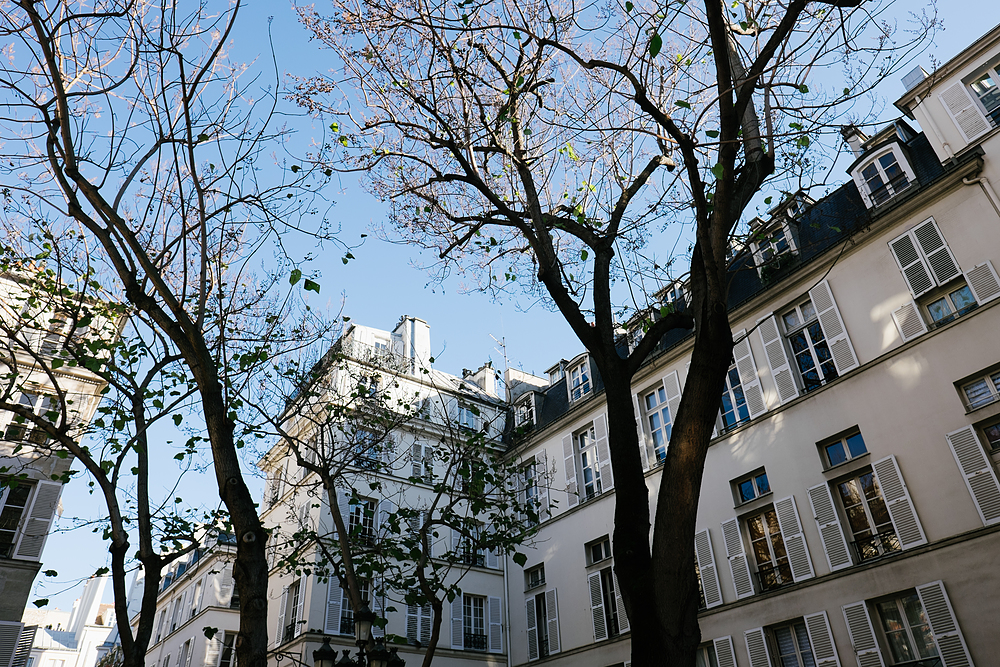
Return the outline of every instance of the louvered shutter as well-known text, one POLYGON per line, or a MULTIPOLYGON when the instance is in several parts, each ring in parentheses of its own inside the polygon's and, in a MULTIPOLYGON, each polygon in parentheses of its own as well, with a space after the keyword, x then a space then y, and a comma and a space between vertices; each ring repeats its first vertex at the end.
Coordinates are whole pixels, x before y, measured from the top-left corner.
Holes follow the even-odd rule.
POLYGON ((298 596, 294 619, 293 636, 297 636, 305 629, 306 625, 304 615, 304 605, 306 594, 306 582, 305 578, 300 578, 298 582, 298 596))
POLYGON ((488 598, 488 612, 489 616, 488 627, 488 650, 492 653, 503 653, 502 628, 502 601, 500 597, 491 597, 488 598))
POLYGON ((549 495, 549 479, 547 459, 547 450, 542 450, 536 455, 535 462, 535 481, 538 505, 539 521, 543 521, 551 514, 550 510, 549 495))
POLYGON ((917 298, 934 288, 936 283, 924 258, 918 248, 910 230, 895 239, 889 242, 889 246, 906 283, 913 297, 917 298))
POLYGON ((11 667, 26 667, 29 659, 34 640, 38 627, 35 626, 22 627, 12 660, 11 667))
POLYGON ((423 479, 423 446, 417 441, 411 445, 411 477, 421 480, 423 479))
POLYGON ((616 575, 613 571, 612 574, 615 591, 615 603, 618 615, 619 623, 619 632, 624 633, 630 631, 630 624, 618 581, 616 575))
POLYGON ((678 372, 674 371, 663 378, 663 383, 666 395, 671 424, 675 423, 682 393, 678 372))
POLYGON ((351 496, 351 492, 337 492, 338 508, 345 528, 350 534, 350 521, 351 507, 350 502, 351 496))
POLYGON ((560 650, 559 634, 558 611, 556 588, 545 591, 546 618, 549 655, 557 654, 560 650))
POLYGON ((828 484, 824 483, 807 489, 815 520, 823 543, 824 549, 831 572, 852 566, 852 561, 845 536, 842 529, 830 489, 828 484))
POLYGON ((903 550, 926 544, 927 540, 917 515, 897 462, 895 456, 891 455, 872 464, 875 475, 881 489, 891 518, 903 550))
POLYGON ((406 610, 406 615, 405 619, 406 625, 406 637, 409 642, 414 643, 419 642, 419 633, 420 607, 415 604, 408 604, 406 610))
POLYGON ((957 277, 962 273, 956 260, 933 218, 929 219, 915 226, 911 231, 938 285, 943 285, 957 277))
POLYGON ((566 491, 568 498, 568 507, 573 507, 577 505, 579 501, 576 477, 576 467, 574 446, 572 434, 563 437, 562 441, 564 460, 564 471, 566 486, 566 491))
POLYGON ((605 616, 604 603, 601 582, 601 575, 599 571, 598 573, 589 574, 588 579, 590 596, 592 611, 592 619, 595 641, 607 639, 608 635, 605 616))
POLYGON ((498 555, 496 551, 491 549, 486 551, 485 557, 486 567, 492 569, 499 569, 499 559, 498 555))
POLYGON ((777 389, 780 404, 784 404, 798 397, 798 391, 795 380, 778 325, 776 317, 772 315, 760 320, 758 329, 768 362, 771 374, 777 389))
POLYGON ((826 611, 821 611, 804 616, 804 620, 816 665, 816 667, 842 667, 838 655, 826 611))
POLYGON ((734 333, 734 340, 738 341, 734 346, 733 353, 750 417, 754 418, 766 412, 767 408, 748 337, 744 329, 734 333))
POLYGON ((938 97, 966 141, 970 142, 989 131, 991 125, 967 92, 963 83, 959 81, 942 92, 938 97))
POLYGON ((596 448, 598 455, 602 487, 604 491, 608 491, 614 487, 613 477, 608 439, 608 434, 607 423, 605 414, 599 414, 594 422, 596 448))
POLYGON ((712 642, 716 655, 718 663, 718 667, 737 667, 733 640, 731 636, 716 638, 712 642))
POLYGON ((987 261, 977 265, 965 273, 965 278, 979 305, 981 305, 1000 297, 1000 278, 991 262, 987 261))
POLYGON ((777 518, 787 554, 794 581, 799 582, 815 576, 796 505, 794 496, 790 496, 774 502, 777 518))
POLYGON ((649 439, 646 434, 645 414, 641 397, 637 394, 632 395, 637 428, 637 434, 639 442, 642 466, 644 471, 648 470, 650 465, 651 455, 649 449, 649 439))
POLYGON ((285 625, 285 613, 287 604, 288 592, 288 586, 283 586, 278 612, 277 628, 275 635, 275 646, 281 646, 283 642, 284 629, 285 625))
POLYGON ((927 332, 927 328, 925 323, 915 302, 911 300, 896 310, 892 312, 892 317, 895 324, 900 333, 902 341, 906 342, 914 338, 927 332))
POLYGON ((223 607, 227 607, 231 604, 235 583, 233 575, 233 563, 229 562, 224 567, 220 574, 218 575, 219 587, 218 586, 219 594, 217 604, 223 607))
POLYGON ((973 427, 968 426, 947 434, 946 438, 984 525, 991 525, 1000 521, 1000 487, 989 458, 986 454, 973 427))
POLYGON ((866 604, 863 600, 842 607, 843 612, 859 667, 886 667, 880 652, 866 604))
POLYGON ((15 653, 20 635, 23 628, 23 624, 18 622, 0 621, 0 667, 10 667, 15 653))
POLYGON ((455 554, 460 554, 462 546, 462 536, 459 530, 455 528, 451 528, 451 551, 455 554))
POLYGON ((423 645, 428 646, 430 643, 432 628, 432 617, 433 611, 430 604, 425 604, 420 609, 420 640, 423 645))
POLYGON ((723 602, 709 529, 705 529, 695 535, 695 554, 700 575, 706 604, 706 608, 712 608, 719 605, 723 602))
POLYGON ((224 636, 224 632, 217 631, 213 637, 207 641, 205 658, 203 664, 204 667, 217 667, 221 657, 222 643, 220 636, 224 636))
POLYGON ((39 560, 53 520, 62 487, 61 482, 39 481, 35 487, 30 507, 26 510, 17 544, 14 550, 14 558, 35 561, 39 560))
POLYGON ((188 642, 188 649, 186 658, 185 663, 185 667, 190 667, 192 660, 196 641, 196 637, 192 637, 188 642))
POLYGON ((325 634, 340 634, 340 630, 342 607, 343 590, 338 579, 332 576, 328 581, 328 588, 325 617, 325 634))
POLYGON ((839 375, 842 375, 859 366, 859 362, 828 282, 823 280, 808 292, 816 310, 818 319, 839 375))
POLYGON ((748 560, 740 532, 738 519, 735 517, 721 524, 724 541, 737 599, 748 597, 754 594, 748 560))
MULTIPOLYGON (((371 603, 370 607, 377 619, 385 620, 385 616, 383 598, 380 592, 382 588, 373 582, 370 588, 371 591, 370 598, 371 603)), ((380 627, 374 623, 371 630, 373 637, 385 637, 385 626, 380 627)), ((303 625, 303 630, 305 629, 305 625, 303 625)), ((300 592, 300 600, 302 599, 300 592)))
POLYGON ((457 595, 451 604, 451 648, 456 649, 464 649, 463 606, 463 595, 457 595))
POLYGON ((745 631, 744 635, 747 649, 750 661, 751 667, 771 667, 770 657, 766 639, 765 638, 763 628, 757 628, 745 631))
POLYGON ((915 587, 925 612, 944 667, 973 667, 973 663, 942 581, 936 581, 915 587))
POLYGON ((526 600, 526 622, 528 650, 528 660, 535 660, 539 658, 538 635, 535 608, 535 600, 533 597, 526 600))

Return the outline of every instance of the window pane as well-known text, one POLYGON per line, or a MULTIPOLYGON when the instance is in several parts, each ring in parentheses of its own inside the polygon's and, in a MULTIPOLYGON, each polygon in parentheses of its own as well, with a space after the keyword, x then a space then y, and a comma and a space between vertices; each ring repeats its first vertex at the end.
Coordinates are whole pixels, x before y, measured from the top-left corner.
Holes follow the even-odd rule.
POLYGON ((985 379, 980 379, 973 383, 964 387, 964 391, 968 400, 969 406, 974 408, 988 403, 993 400, 992 394, 988 385, 985 379))
POLYGON ((946 299, 942 297, 927 306, 929 314, 934 322, 936 322, 950 315, 951 311, 946 299))
POLYGON ((860 456, 868 452, 865 444, 860 433, 846 437, 846 442, 852 458, 860 456))
POLYGON ((815 319, 816 315, 814 307, 811 301, 805 301, 800 307, 802 314, 803 322, 808 322, 815 319))
POLYGON ((787 332, 788 331, 796 328, 800 323, 797 311, 793 311, 786 314, 783 317, 784 324, 787 332))
POLYGON ((825 449, 828 460, 830 466, 835 466, 847 460, 843 442, 839 441, 827 446, 825 449))
POLYGON ((739 483, 739 490, 741 501, 746 502, 754 499, 755 495, 752 480, 746 480, 739 483))
POLYGON ((976 302, 968 286, 963 286, 949 294, 957 311, 961 311, 975 304, 976 302))
POLYGON ((991 447, 995 449, 1000 447, 1000 424, 995 424, 985 428, 984 431, 987 441, 991 447))
POLYGON ((815 667, 815 663, 813 657, 806 629, 804 623, 797 623, 794 627, 798 649, 802 658, 803 667, 815 667))
POLYGON ((757 488, 759 494, 765 494, 770 492, 770 489, 766 473, 762 473, 754 478, 757 488))
POLYGON ((656 398, 656 393, 655 392, 648 394, 645 398, 647 411, 652 409, 656 407, 657 403, 656 398))

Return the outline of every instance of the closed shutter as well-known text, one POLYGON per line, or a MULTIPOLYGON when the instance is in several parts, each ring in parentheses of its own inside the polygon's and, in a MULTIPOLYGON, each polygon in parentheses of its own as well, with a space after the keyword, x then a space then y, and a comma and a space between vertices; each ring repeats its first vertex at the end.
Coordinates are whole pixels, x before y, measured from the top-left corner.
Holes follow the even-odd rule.
POLYGON ((677 371, 673 371, 662 379, 666 395, 671 424, 675 423, 681 399, 682 392, 679 377, 677 371))
POLYGON ((408 642, 415 643, 419 641, 419 633, 420 607, 415 604, 407 604, 405 621, 406 625, 406 635, 408 642))
POLYGON ((984 526, 1000 522, 1000 486, 991 464, 972 426, 968 426, 950 433, 946 437, 984 526))
POLYGON ((62 482, 39 481, 36 485, 30 507, 26 510, 21 532, 14 550, 14 558, 35 561, 39 561, 52 522, 54 518, 58 501, 62 488, 62 482))
POLYGON ((350 519, 351 507, 350 502, 351 496, 351 492, 337 492, 338 508, 346 531, 350 534, 350 519))
POLYGON ((598 573, 588 575, 589 590, 592 610, 592 620, 594 635, 596 641, 607 639, 608 633, 605 616, 604 603, 601 582, 601 575, 599 571, 598 573))
POLYGON ((752 596, 754 593, 748 561, 740 531, 738 519, 735 517, 721 524, 727 555, 736 593, 738 599, 752 596))
POLYGON ((285 612, 287 604, 288 592, 288 586, 283 586, 278 612, 277 628, 275 635, 275 646, 281 646, 283 642, 283 638, 285 622, 285 612))
POLYGON ((733 353, 748 410, 751 418, 755 418, 768 410, 764 400, 762 389, 748 338, 744 329, 734 334, 734 338, 737 342, 734 346, 733 353))
POLYGON ((23 624, 18 622, 0 621, 0 667, 10 667, 17 647, 23 624))
POLYGON ((942 581, 936 581, 915 587, 925 612, 944 667, 973 667, 973 663, 942 581))
POLYGON ((545 592, 545 599, 549 655, 557 654, 560 650, 559 635, 558 610, 556 589, 550 589, 545 592))
POLYGON ((390 532, 389 520, 396 509, 394 501, 383 499, 378 501, 377 506, 375 530, 376 535, 384 535, 390 532))
POLYGON ((221 631, 217 631, 207 643, 205 658, 203 663, 203 667, 217 667, 220 660, 222 648, 222 642, 220 638, 225 634, 221 631))
POLYGON ((415 478, 419 480, 423 480, 423 447, 418 441, 411 444, 411 477, 415 478))
POLYGON ((987 261, 977 265, 965 273, 966 280, 976 299, 977 303, 981 305, 1000 297, 1000 278, 991 262, 987 261))
POLYGON ((491 549, 486 551, 485 557, 486 567, 492 569, 499 569, 499 559, 498 555, 496 551, 491 549))
POLYGON ((837 513, 829 485, 825 483, 807 489, 809 498, 831 572, 837 571, 851 566, 852 562, 847 543, 837 513))
POLYGON ((304 615, 304 605, 307 589, 305 577, 298 580, 298 593, 297 602, 294 619, 293 636, 298 636, 305 628, 307 624, 304 615))
POLYGON ((464 649, 463 606, 463 595, 457 595, 451 604, 451 648, 456 649, 464 649))
POLYGON ((839 375, 842 375, 859 366, 859 362, 850 339, 828 282, 823 280, 808 292, 816 310, 819 322, 839 375))
POLYGON ((991 126, 978 107, 967 92, 963 83, 959 81, 945 90, 939 95, 939 99, 966 141, 970 142, 987 132, 991 126))
POLYGON ((615 591, 615 602, 618 615, 619 629, 620 634, 630 631, 630 623, 627 614, 622 595, 621 590, 616 574, 612 573, 615 591))
POLYGON ((892 312, 892 317, 895 324, 900 333, 902 341, 906 342, 928 331, 925 323, 915 302, 911 300, 896 310, 892 312))
POLYGON ((185 662, 185 667, 190 667, 192 661, 196 639, 196 637, 192 637, 187 643, 188 647, 187 656, 185 662))
POLYGON ((712 642, 716 654, 719 667, 737 667, 733 640, 731 636, 716 638, 712 642))
POLYGON ((542 450, 536 455, 534 465, 535 481, 538 505, 538 509, 539 521, 543 521, 550 516, 549 489, 550 478, 549 477, 547 459, 547 450, 542 450))
POLYGON ((745 641, 750 661, 751 667, 771 667, 771 662, 767 642, 765 638, 763 628, 755 628, 744 632, 745 641))
POLYGON ((526 600, 526 622, 528 650, 528 660, 535 660, 539 658, 538 635, 535 607, 535 599, 533 597, 526 600))
POLYGON ((597 450, 603 491, 608 491, 614 487, 613 477, 608 436, 607 422, 605 414, 599 414, 594 422, 596 450, 597 450))
POLYGON ((798 393, 791 367, 778 326, 776 317, 772 314, 760 321, 758 329, 769 365, 771 374, 777 389, 780 404, 784 404, 798 397, 798 393))
POLYGON ((912 295, 916 298, 926 293, 935 287, 935 282, 923 257, 917 248, 917 245, 910 231, 889 242, 889 246, 906 283, 912 295))
POLYGON ((226 564, 219 575, 219 596, 217 602, 218 606, 227 607, 231 604, 235 583, 233 573, 233 563, 226 564))
POLYGON ((430 643, 432 630, 433 610, 430 604, 425 604, 420 609, 420 633, 419 638, 421 643, 427 647, 430 643))
POLYGON ((815 576, 796 505, 793 495, 774 502, 780 530, 785 546, 794 582, 799 582, 815 576))
POLYGON ((641 461, 644 472, 650 468, 651 454, 649 447, 651 443, 645 432, 645 417, 642 399, 638 394, 632 395, 637 428, 637 432, 641 456, 641 461))
MULTIPOLYGON (((370 607, 376 618, 380 621, 385 621, 384 600, 382 593, 382 588, 376 580, 370 585, 370 607)), ((371 630, 373 637, 385 637, 385 625, 380 626, 377 622, 373 625, 371 630)), ((304 631, 307 624, 302 624, 302 631, 304 631)), ((300 590, 300 600, 304 597, 300 590)))
POLYGON ((573 507, 577 505, 579 501, 576 478, 576 468, 573 438, 571 434, 563 437, 564 472, 566 485, 566 491, 568 498, 568 507, 573 507))
POLYGON ((962 274, 961 270, 934 219, 931 218, 915 226, 911 231, 938 285, 943 285, 962 274))
POLYGON ((881 489, 891 518, 903 550, 926 544, 927 540, 918 518, 907 488, 895 457, 891 455, 872 464, 875 476, 881 489))
POLYGON ((29 659, 35 636, 38 626, 28 626, 22 628, 18 640, 12 660, 11 667, 26 667, 29 659))
POLYGON ((723 601, 709 530, 705 529, 695 535, 695 554, 700 575, 707 609, 720 605, 723 601))
POLYGON ((854 650, 856 654, 859 667, 886 667, 880 652, 866 603, 862 601, 842 606, 842 608, 854 650))
POLYGON ((489 643, 488 648, 490 653, 502 653, 503 649, 502 634, 502 601, 500 597, 488 597, 488 604, 489 623, 488 638, 489 643))
POLYGON ((338 579, 332 576, 328 581, 328 588, 324 626, 325 634, 340 634, 343 590, 338 579))
POLYGON ((805 615, 804 619, 815 661, 817 667, 842 667, 832 635, 828 617, 824 610, 813 614, 805 615))

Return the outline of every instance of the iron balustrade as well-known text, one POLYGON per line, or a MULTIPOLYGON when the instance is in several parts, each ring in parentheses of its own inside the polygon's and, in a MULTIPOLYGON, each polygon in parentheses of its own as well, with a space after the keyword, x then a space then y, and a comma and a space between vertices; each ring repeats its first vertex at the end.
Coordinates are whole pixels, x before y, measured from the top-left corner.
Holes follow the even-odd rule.
POLYGON ((893 528, 864 538, 858 538, 850 544, 856 560, 859 564, 879 559, 891 554, 902 551, 897 534, 893 528))
POLYGON ((760 591, 769 591, 793 583, 793 579, 789 565, 787 563, 776 565, 767 565, 759 566, 755 575, 757 579, 760 591))
POLYGON ((354 619, 353 614, 345 614, 341 617, 339 632, 343 635, 355 635, 354 619))
POLYGON ((482 567, 485 567, 485 556, 484 554, 468 551, 463 553, 462 558, 463 563, 467 565, 482 567))
POLYGON ((481 651, 487 651, 487 634, 464 632, 464 647, 466 650, 481 651))
POLYGON ((904 172, 871 192, 871 198, 875 205, 879 205, 887 201, 909 187, 911 183, 904 172))

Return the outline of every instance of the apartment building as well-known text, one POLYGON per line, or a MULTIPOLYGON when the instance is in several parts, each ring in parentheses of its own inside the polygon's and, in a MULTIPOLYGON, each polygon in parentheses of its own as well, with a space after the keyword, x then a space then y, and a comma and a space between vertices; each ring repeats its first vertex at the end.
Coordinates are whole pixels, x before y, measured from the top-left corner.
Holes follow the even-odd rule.
POLYGON ((115 630, 116 622, 114 605, 102 602, 103 594, 109 577, 91 577, 86 583, 81 597, 75 601, 71 612, 41 610, 34 607, 25 610, 22 620, 26 627, 22 634, 23 641, 29 633, 32 637, 27 667, 93 667, 99 659, 102 649, 115 630))
MULTIPOLYGON (((843 131, 854 157, 847 183, 816 202, 801 192, 754 222, 755 246, 734 261, 729 314, 737 342, 706 464, 695 546, 703 597, 701 665, 706 667, 877 666, 965 667, 993 665, 1000 579, 992 564, 1000 544, 1000 345, 1000 278, 1000 199, 991 183, 1000 183, 1000 25, 929 76, 919 70, 905 78, 906 93, 895 103, 904 116, 870 137, 853 127, 843 131)), ((612 544, 615 481, 610 466, 602 384, 587 354, 555 364, 546 377, 509 377, 515 423, 531 431, 512 446, 511 455, 556 474, 549 490, 527 486, 549 508, 525 567, 507 563, 510 662, 595 667, 629 664, 629 628, 615 580, 612 544)), ((632 384, 653 512, 662 460, 687 372, 693 338, 678 331, 664 339, 632 384)), ((683 285, 665 297, 681 306, 683 285)))

